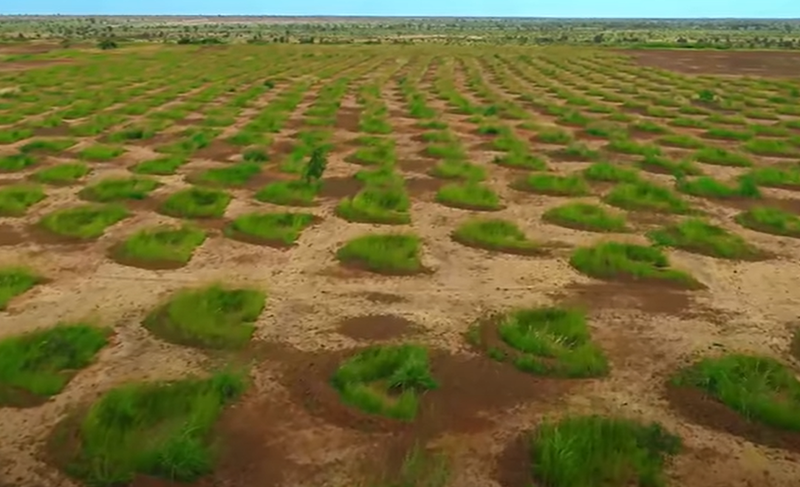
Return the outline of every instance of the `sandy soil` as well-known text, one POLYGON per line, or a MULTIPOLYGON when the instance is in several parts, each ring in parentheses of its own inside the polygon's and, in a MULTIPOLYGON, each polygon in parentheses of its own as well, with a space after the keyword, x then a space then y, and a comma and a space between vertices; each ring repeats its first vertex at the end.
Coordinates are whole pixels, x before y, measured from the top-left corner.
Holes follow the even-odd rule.
MULTIPOLYGON (((345 143, 357 136, 359 107, 352 90, 342 101, 334 138, 348 149, 332 154, 326 176, 330 188, 311 211, 322 220, 305 232, 296 247, 283 250, 244 243, 214 235, 203 244, 186 267, 174 270, 146 270, 120 265, 105 257, 111 245, 144 226, 176 220, 137 206, 135 216, 109 229, 96 243, 73 245, 42 243, 24 237, 30 225, 50 210, 78 203, 77 186, 48 189, 48 197, 21 219, 0 218, 0 244, 11 234, 18 236, 0 247, 0 264, 25 262, 51 279, 15 300, 0 317, 0 339, 64 321, 92 319, 115 327, 115 337, 94 365, 78 374, 65 391, 39 408, 0 410, 0 485, 23 487, 64 487, 76 484, 48 465, 40 447, 66 412, 122 382, 174 378, 205 370, 208 358, 195 351, 156 340, 139 325, 144 316, 175 290, 217 280, 267 289, 268 305, 257 323, 254 386, 245 399, 227 412, 220 425, 226 446, 218 473, 197 486, 341 486, 382 464, 396 464, 399 453, 417 439, 444 450, 453 458, 453 487, 523 487, 527 466, 514 447, 517 436, 544 418, 571 412, 619 414, 661 423, 684 439, 687 450, 668 466, 671 487, 795 487, 800 476, 800 449, 791 437, 777 449, 743 439, 750 434, 735 417, 691 418, 670 404, 665 384, 669 375, 695 357, 733 351, 767 354, 788 360, 789 327, 800 313, 800 295, 795 290, 800 268, 800 250, 793 240, 748 231, 731 222, 736 208, 695 198, 690 201, 710 211, 714 220, 776 256, 759 262, 729 262, 679 251, 669 253, 677 268, 690 270, 708 288, 688 293, 631 285, 598 283, 568 267, 568 251, 537 257, 499 254, 468 248, 451 240, 450 231, 475 212, 443 207, 432 200, 439 183, 425 173, 435 162, 418 156, 423 147, 396 83, 389 82, 382 96, 393 116, 400 166, 413 196, 412 224, 405 228, 424 239, 424 264, 434 272, 409 277, 386 277, 340 268, 333 254, 345 241, 365 233, 391 231, 385 226, 347 223, 332 212, 339 198, 355 192, 359 186, 339 186, 361 168, 344 160, 354 148, 345 143), (610 357, 613 371, 608 378, 568 382, 534 378, 469 351, 462 335, 470 324, 492 310, 562 302, 587 306, 594 337, 610 357), (325 383, 338 360, 367 343, 417 341, 434 349, 434 372, 444 387, 427 397, 419 421, 409 427, 365 417, 342 406, 325 383)), ((507 206, 492 215, 516 222, 533 239, 576 247, 612 237, 644 242, 642 235, 598 235, 542 223, 541 214, 565 199, 520 193, 508 187, 519 172, 494 165, 468 116, 453 114, 445 101, 429 100, 456 132, 473 161, 488 168, 488 182, 507 206)), ((183 166, 176 176, 159 177, 164 185, 152 194, 155 201, 187 185, 185 177, 202 168, 226 163, 214 153, 183 166)), ((253 210, 283 210, 252 199, 253 188, 236 189, 225 219, 253 210)), ((277 148, 295 133, 312 98, 306 98, 275 142, 277 148)), ((88 182, 126 173, 118 164, 96 164, 88 182)), ((154 154, 145 147, 133 146, 120 164, 129 165, 154 154)), ((272 98, 269 94, 241 114, 237 128, 272 98)), ((665 68, 667 54, 649 51, 641 57, 665 68)), ((550 163, 557 172, 572 172, 582 165, 568 161, 550 163)), ((419 88, 431 94, 435 68, 424 75, 419 88)), ((680 396, 674 401, 704 411, 697 398, 680 396)), ((156 479, 139 478, 136 487, 173 485, 156 479)), ((792 191, 769 190, 771 198, 799 199, 792 191)), ((670 52, 672 68, 691 53, 670 52)), ((508 100, 515 96, 493 85, 508 100)), ((544 124, 553 120, 535 115, 544 124)))

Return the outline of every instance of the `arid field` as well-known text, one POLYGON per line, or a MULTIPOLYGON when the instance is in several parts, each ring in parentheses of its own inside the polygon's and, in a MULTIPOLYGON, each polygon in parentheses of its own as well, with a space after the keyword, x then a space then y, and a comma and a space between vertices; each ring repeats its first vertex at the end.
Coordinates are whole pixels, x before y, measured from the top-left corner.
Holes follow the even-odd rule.
POLYGON ((786 52, 634 51, 523 47, 252 45, 204 46, 133 45, 110 51, 22 43, 0 46, 0 483, 4 487, 112 486, 331 487, 797 487, 800 483, 800 245, 800 56, 786 52))

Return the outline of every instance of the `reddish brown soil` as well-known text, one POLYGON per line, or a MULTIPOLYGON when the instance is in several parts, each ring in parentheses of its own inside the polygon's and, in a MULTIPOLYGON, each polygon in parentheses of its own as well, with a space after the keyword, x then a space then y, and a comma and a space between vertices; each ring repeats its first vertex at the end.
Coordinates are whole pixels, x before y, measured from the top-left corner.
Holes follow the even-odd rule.
POLYGON ((696 74, 745 75, 758 76, 791 77, 800 76, 800 53, 783 51, 729 51, 707 50, 621 50, 620 52, 632 57, 639 64, 683 73, 696 74))
POLYGON ((341 334, 357 340, 369 341, 374 340, 388 340, 404 336, 413 332, 417 326, 414 322, 395 315, 362 315, 344 319, 339 324, 338 332, 341 334))

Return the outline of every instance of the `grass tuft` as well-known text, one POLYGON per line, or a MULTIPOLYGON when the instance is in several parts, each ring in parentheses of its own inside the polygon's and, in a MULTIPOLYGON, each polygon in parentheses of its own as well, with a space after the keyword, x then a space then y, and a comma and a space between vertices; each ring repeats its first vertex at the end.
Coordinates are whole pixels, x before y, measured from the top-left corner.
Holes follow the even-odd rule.
POLYGON ((423 268, 420 257, 421 240, 417 236, 408 234, 368 234, 349 241, 337 251, 336 257, 342 262, 374 272, 389 274, 409 274, 421 272, 423 268))
POLYGON ((523 231, 516 224, 500 219, 472 219, 459 226, 452 234, 453 240, 468 246, 502 252, 522 254, 532 254, 541 251, 540 245, 528 239, 523 231))
POLYGON ((691 218, 676 224, 649 232, 647 236, 655 245, 679 248, 687 251, 725 259, 751 259, 759 257, 761 253, 739 236, 731 233, 724 229, 695 218, 691 218))
POLYGON ((681 439, 667 432, 657 422, 646 425, 628 419, 593 416, 569 416, 557 421, 549 421, 539 426, 529 439, 533 476, 543 484, 552 487, 603 487, 611 485, 624 485, 644 487, 662 487, 667 484, 664 472, 666 458, 681 452, 681 439))
POLYGON ((657 184, 646 181, 641 181, 634 183, 625 183, 617 185, 605 196, 604 200, 607 204, 629 210, 650 211, 664 213, 676 213, 681 214, 690 212, 691 208, 688 202, 683 199, 671 190, 657 184))
POLYGON ((476 182, 468 182, 463 184, 446 184, 439 189, 436 195, 436 201, 450 207, 465 209, 487 211, 494 211, 503 208, 499 196, 489 187, 476 182))
POLYGON ((67 238, 81 240, 88 240, 99 238, 109 226, 113 225, 130 216, 129 212, 123 207, 115 205, 103 205, 89 204, 74 207, 56 210, 44 216, 39 223, 46 230, 56 235, 67 238))
POLYGON ((604 242, 593 246, 577 248, 570 259, 570 265, 577 270, 591 277, 610 280, 628 280, 672 283, 681 287, 696 288, 700 286, 698 282, 688 274, 671 268, 669 261, 665 254, 658 248, 618 242, 604 242))
POLYGON ((101 202, 109 202, 129 200, 143 200, 154 190, 162 184, 154 179, 137 177, 125 178, 115 178, 104 179, 84 188, 78 194, 81 198, 92 201, 101 202))
POLYGON ((300 180, 291 180, 289 181, 279 181, 271 183, 267 185, 256 193, 255 198, 259 201, 288 206, 313 206, 315 198, 319 190, 320 186, 315 183, 310 183, 300 180))
POLYGON ((300 213, 250 213, 237 217, 225 230, 225 234, 230 237, 252 243, 270 245, 290 246, 294 244, 305 229, 314 223, 315 218, 312 214, 300 213))
POLYGON ((793 370, 772 358, 737 354, 733 354, 715 358, 706 358, 678 372, 672 379, 672 384, 681 387, 695 387, 739 413, 748 420, 785 430, 800 432, 800 384, 793 370))
POLYGON ((178 292, 145 319, 142 325, 155 335, 169 342, 181 345, 214 349, 236 349, 245 346, 250 340, 255 328, 253 324, 264 310, 266 296, 261 290, 229 288, 219 285, 212 285, 204 288, 186 289, 178 292))
POLYGON ((31 178, 38 182, 47 184, 58 185, 70 184, 76 182, 80 179, 89 174, 90 168, 85 163, 65 163, 49 167, 38 171, 32 174, 31 178))
POLYGON ((161 206, 161 211, 165 214, 172 216, 188 218, 219 218, 223 216, 232 198, 229 194, 223 191, 213 189, 197 187, 191 187, 174 193, 165 200, 161 206))
POLYGON ((42 283, 43 279, 28 269, 21 267, 5 267, 0 269, 0 310, 5 310, 10 300, 15 297, 21 295, 31 289, 38 284, 42 283))
POLYGON ((524 178, 513 183, 512 187, 519 190, 536 193, 555 196, 581 196, 589 194, 589 187, 585 179, 577 175, 565 176, 560 176, 552 174, 542 173, 538 174, 532 174, 524 178))
POLYGON ((419 406, 419 395, 427 390, 436 388, 437 385, 431 374, 427 350, 421 346, 406 344, 397 346, 386 345, 369 347, 342 363, 331 379, 331 383, 345 403, 369 414, 375 414, 406 421, 414 420, 419 406))
POLYGON ((336 214, 349 221, 354 222, 385 224, 405 224, 410 223, 409 209, 411 205, 410 200, 404 188, 398 185, 386 186, 369 185, 351 198, 344 199, 336 206, 336 214))
POLYGON ((0 216, 13 217, 23 216, 30 207, 47 198, 41 187, 29 185, 14 185, 4 187, 0 189, 0 216))
POLYGON ((626 232, 628 229, 624 215, 611 213, 600 206, 587 203, 577 202, 567 203, 567 204, 549 209, 543 215, 543 220, 553 224, 573 229, 600 232, 626 232))
POLYGON ((191 482, 213 471, 215 456, 209 438, 213 427, 224 407, 242 394, 246 387, 245 378, 230 372, 219 372, 206 379, 191 378, 172 382, 160 382, 123 385, 104 394, 81 418, 74 432, 78 446, 66 463, 66 471, 92 485, 108 487, 130 483, 138 473, 158 477, 172 481, 191 482))
POLYGON ((166 226, 159 226, 138 231, 113 249, 112 254, 116 260, 134 266, 171 268, 185 265, 191 260, 194 250, 204 242, 206 238, 205 232, 199 229, 187 226, 178 227, 166 226))
POLYGON ((741 213, 735 217, 736 222, 743 226, 752 230, 775 235, 800 238, 800 217, 796 215, 777 208, 765 207, 755 207, 741 213))
POLYGON ((74 324, 59 324, 54 327, 4 339, 0 343, 0 406, 21 407, 40 404, 48 398, 60 393, 79 370, 85 368, 93 362, 97 354, 107 343, 110 331, 81 323, 74 324))

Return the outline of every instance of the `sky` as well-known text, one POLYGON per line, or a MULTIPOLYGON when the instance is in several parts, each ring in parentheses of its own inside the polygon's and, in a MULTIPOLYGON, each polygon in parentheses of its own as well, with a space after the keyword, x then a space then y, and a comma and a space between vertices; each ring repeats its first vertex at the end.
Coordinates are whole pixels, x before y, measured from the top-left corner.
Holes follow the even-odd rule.
POLYGON ((454 0, 407 0, 391 2, 376 0, 286 0, 279 2, 264 0, 136 0, 128 2, 116 0, 0 0, 0 14, 145 15, 296 15, 320 16, 329 15, 392 16, 560 17, 651 18, 800 18, 800 0, 669 0, 665 1, 643 0, 454 0))

